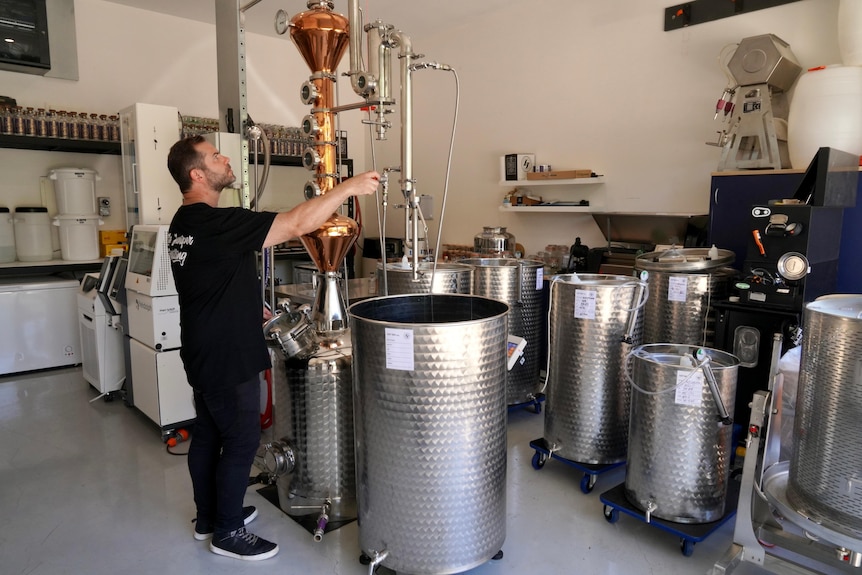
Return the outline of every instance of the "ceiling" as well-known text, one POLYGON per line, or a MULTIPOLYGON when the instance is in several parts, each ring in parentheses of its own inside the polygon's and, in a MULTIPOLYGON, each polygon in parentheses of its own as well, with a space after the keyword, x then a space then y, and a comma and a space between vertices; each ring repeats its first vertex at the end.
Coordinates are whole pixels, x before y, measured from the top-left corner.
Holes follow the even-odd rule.
MULTIPOLYGON (((367 13, 366 20, 378 18, 404 31, 415 38, 438 27, 457 22, 462 19, 513 4, 512 0, 487 0, 468 2, 461 0, 434 0, 432 9, 427 9, 428 0, 360 0, 359 6, 367 13)), ((208 23, 215 24, 215 0, 106 0, 114 3, 208 23)), ((306 9, 306 0, 261 0, 244 12, 246 32, 273 36, 277 36, 274 28, 275 12, 282 8, 291 16, 306 9)), ((348 0, 335 0, 335 11, 347 16, 348 0)), ((254 0, 238 0, 241 6, 248 6, 254 0)))

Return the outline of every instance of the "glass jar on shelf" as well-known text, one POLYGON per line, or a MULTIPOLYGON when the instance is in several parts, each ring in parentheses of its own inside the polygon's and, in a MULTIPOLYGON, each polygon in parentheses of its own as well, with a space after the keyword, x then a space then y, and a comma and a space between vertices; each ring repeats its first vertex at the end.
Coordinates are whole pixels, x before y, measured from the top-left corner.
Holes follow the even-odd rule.
POLYGON ((111 141, 120 141, 120 136, 119 115, 110 115, 109 120, 107 125, 109 138, 107 138, 111 141))
POLYGON ((64 110, 60 110, 57 114, 57 137, 63 139, 67 139, 70 137, 69 126, 69 116, 68 112, 64 110))
POLYGON ((13 106, 0 106, 0 134, 4 134, 9 135, 13 133, 13 106))
POLYGON ((53 109, 49 109, 46 113, 45 120, 45 133, 46 137, 53 138, 58 138, 57 115, 57 111, 53 109))

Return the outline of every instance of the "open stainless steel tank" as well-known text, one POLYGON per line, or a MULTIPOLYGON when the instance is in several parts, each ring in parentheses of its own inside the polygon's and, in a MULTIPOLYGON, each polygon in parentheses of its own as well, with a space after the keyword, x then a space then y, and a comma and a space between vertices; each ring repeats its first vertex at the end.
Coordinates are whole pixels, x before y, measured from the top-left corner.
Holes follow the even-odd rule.
POLYGON ((572 461, 594 464, 608 464, 622 461, 626 459, 630 389, 621 367, 632 346, 640 343, 642 324, 637 309, 645 296, 645 285, 631 276, 592 274, 565 274, 552 277, 550 285, 549 356, 544 435, 554 454, 572 461))
POLYGON ((735 356, 719 350, 686 345, 648 344, 635 348, 626 364, 632 379, 632 396, 625 492, 627 499, 635 506, 654 517, 685 524, 707 523, 720 519, 724 514, 729 475, 732 426, 718 417, 721 410, 710 385, 710 378, 703 368, 709 368, 726 414, 733 413, 739 360, 735 356))
POLYGON ((791 504, 801 515, 857 539, 862 538, 862 295, 832 295, 821 297, 806 305, 804 313, 804 328, 794 427, 796 446, 790 464, 787 495, 791 504))
POLYGON ((386 264, 386 285, 383 276, 384 270, 382 264, 378 264, 377 270, 378 284, 378 290, 382 295, 385 284, 388 288, 388 293, 383 295, 423 294, 431 293, 450 294, 471 294, 473 267, 458 263, 438 263, 435 270, 433 263, 420 262, 418 273, 418 279, 414 279, 413 270, 398 263, 392 263, 386 264), (432 287, 432 274, 433 276, 433 290, 432 287))
POLYGON ((506 531, 506 351, 508 306, 501 302, 469 295, 430 294, 381 297, 357 302, 349 308, 355 354, 354 379, 360 549, 370 557, 382 559, 381 565, 396 571, 416 575, 460 573, 490 560, 502 548, 506 531))
POLYGON ((526 339, 527 344, 521 357, 507 373, 506 397, 508 405, 515 405, 534 400, 540 389, 539 371, 546 366, 540 364, 542 317, 543 262, 539 261, 504 258, 477 258, 461 260, 463 264, 474 266, 472 294, 501 301, 509 305, 509 334, 526 339))
POLYGON ((673 248, 668 250, 645 253, 635 257, 635 273, 649 285, 649 298, 644 309, 643 343, 676 343, 692 345, 710 346, 714 344, 715 334, 715 321, 713 303, 727 298, 729 286, 735 272, 730 266, 736 257, 731 250, 712 250, 704 248, 673 248))

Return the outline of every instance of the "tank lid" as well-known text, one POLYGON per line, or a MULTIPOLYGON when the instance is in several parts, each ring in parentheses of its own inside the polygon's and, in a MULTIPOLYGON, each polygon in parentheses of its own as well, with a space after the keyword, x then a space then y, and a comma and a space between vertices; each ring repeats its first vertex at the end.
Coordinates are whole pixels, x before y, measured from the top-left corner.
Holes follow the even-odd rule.
POLYGON ((808 310, 849 319, 862 319, 862 295, 854 294, 835 294, 822 296, 805 306, 808 310))
POLYGON ((641 254, 635 258, 635 269, 642 270, 674 272, 689 272, 710 270, 731 265, 735 259, 735 253, 729 250, 718 249, 718 257, 710 257, 710 248, 672 248, 668 250, 657 251, 641 254))

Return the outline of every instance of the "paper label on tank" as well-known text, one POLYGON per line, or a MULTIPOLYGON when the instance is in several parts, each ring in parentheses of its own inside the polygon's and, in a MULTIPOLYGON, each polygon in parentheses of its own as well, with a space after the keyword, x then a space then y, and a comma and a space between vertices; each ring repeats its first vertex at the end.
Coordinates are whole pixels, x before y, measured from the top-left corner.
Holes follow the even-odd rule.
POLYGON ((668 301, 685 302, 687 297, 687 282, 688 278, 683 276, 672 276, 669 278, 668 289, 668 301))
POLYGON ((576 290, 575 297, 574 317, 578 319, 587 319, 594 320, 596 317, 596 292, 591 290, 576 290))
POLYGON ((413 330, 407 329, 385 328, 385 347, 386 369, 413 371, 414 369, 413 330))
POLYGON ((675 396, 675 404, 697 407, 701 405, 701 398, 704 379, 704 375, 702 371, 695 371, 677 370, 676 377, 677 384, 675 396))
POLYGON ((537 268, 536 281, 536 290, 539 291, 543 289, 543 269, 544 268, 541 267, 537 268))

